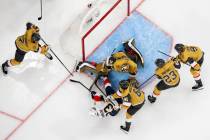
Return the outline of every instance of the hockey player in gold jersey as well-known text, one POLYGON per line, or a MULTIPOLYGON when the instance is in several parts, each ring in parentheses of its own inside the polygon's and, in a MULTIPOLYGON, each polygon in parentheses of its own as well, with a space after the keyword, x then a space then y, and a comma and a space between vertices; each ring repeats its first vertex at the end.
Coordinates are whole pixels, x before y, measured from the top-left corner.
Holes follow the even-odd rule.
MULTIPOLYGON (((134 82, 133 78, 132 80, 128 79, 129 80, 124 80, 120 81, 119 85, 119 89, 116 93, 111 86, 110 82, 108 80, 106 76, 104 79, 104 82, 106 93, 108 96, 107 98, 109 99, 116 100, 117 104, 117 105, 111 107, 110 103, 106 106, 104 110, 99 113, 100 114, 105 112, 109 112, 109 114, 113 116, 117 114, 119 111, 118 107, 119 105, 126 110, 126 114, 125 116, 126 120, 125 121, 125 125, 120 126, 121 130, 125 131, 127 133, 129 132, 131 124, 132 119, 134 114, 141 109, 144 104, 145 100, 144 92, 139 90, 139 87, 138 82, 134 82), (106 110, 109 106, 109 111, 106 111, 106 110)), ((96 101, 100 101, 99 96, 95 96, 95 95, 91 97, 96 101)), ((102 116, 107 116, 105 115, 104 115, 102 116)))
POLYGON ((148 95, 148 100, 151 102, 149 103, 154 103, 156 101, 156 97, 159 96, 161 91, 164 90, 178 86, 180 81, 180 77, 178 71, 177 72, 176 67, 178 70, 181 66, 180 62, 177 59, 173 58, 171 58, 173 59, 166 62, 162 59, 156 59, 155 63, 157 67, 155 71, 155 74, 157 78, 161 80, 155 87, 152 95, 148 95))
POLYGON ((126 132, 129 132, 133 116, 134 114, 135 116, 136 112, 140 110, 144 104, 145 100, 144 92, 139 90, 138 87, 135 86, 130 83, 129 80, 121 80, 119 84, 119 90, 114 94, 113 95, 114 98, 117 99, 119 98, 123 100, 123 102, 121 106, 125 109, 126 109, 126 116, 125 125, 120 126, 121 129, 126 132))
POLYGON ((2 64, 2 69, 4 74, 7 74, 8 72, 8 67, 15 66, 15 65, 19 65, 23 60, 25 56, 25 54, 29 52, 29 51, 38 52, 44 55, 49 59, 51 60, 53 59, 51 55, 51 54, 48 53, 48 49, 49 49, 47 45, 42 46, 38 43, 41 38, 39 34, 39 28, 35 25, 29 22, 26 25, 26 30, 25 34, 18 37, 17 38, 15 41, 16 49, 15 58, 10 60, 8 60, 2 64))
POLYGON ((107 58, 106 63, 106 67, 109 69, 119 72, 127 72, 131 75, 129 76, 135 76, 137 72, 138 68, 137 70, 137 64, 129 58, 127 56, 124 52, 118 52, 116 53, 111 56, 107 58))
POLYGON ((203 88, 203 86, 200 75, 201 66, 202 66, 204 59, 204 53, 199 47, 193 46, 189 46, 181 44, 177 44, 175 45, 175 49, 178 53, 178 57, 177 55, 178 60, 185 64, 189 65, 191 66, 190 71, 196 83, 196 85, 192 87, 192 90, 198 90, 203 88))
POLYGON ((103 75, 107 75, 109 71, 113 70, 119 72, 126 72, 130 73, 130 76, 133 77, 136 75, 138 69, 137 68, 137 64, 134 62, 129 58, 127 56, 124 52, 118 52, 107 58, 107 59, 100 63, 88 62, 89 61, 79 63, 77 67, 77 71, 83 72, 87 70, 92 72, 94 73, 98 73, 103 75))
POLYGON ((119 72, 128 72, 133 78, 136 74, 138 69, 136 68, 138 67, 137 64, 140 64, 140 66, 144 67, 144 60, 142 55, 138 49, 136 47, 134 38, 132 38, 122 43, 124 47, 124 51, 120 51, 111 55, 112 56, 107 57, 107 59, 102 62, 98 63, 85 61, 86 62, 80 62, 77 67, 76 70, 77 71, 83 72, 87 70, 92 72, 93 73, 98 73, 103 75, 107 75, 109 71, 113 70, 119 72))

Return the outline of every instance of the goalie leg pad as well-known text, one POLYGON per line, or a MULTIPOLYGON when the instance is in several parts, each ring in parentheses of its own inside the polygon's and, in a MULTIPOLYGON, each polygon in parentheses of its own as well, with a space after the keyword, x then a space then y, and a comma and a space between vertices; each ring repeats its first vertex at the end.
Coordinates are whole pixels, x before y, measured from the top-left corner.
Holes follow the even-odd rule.
POLYGON ((76 71, 85 72, 85 71, 89 71, 95 73, 96 73, 96 67, 92 65, 88 62, 79 62, 76 68, 76 71))
POLYGON ((126 56, 127 54, 129 58, 130 56, 130 60, 131 59, 135 62, 137 63, 137 59, 139 60, 141 65, 142 65, 143 68, 144 66, 144 61, 143 57, 141 53, 135 46, 135 41, 132 37, 131 39, 123 43, 123 45, 125 48, 126 56))

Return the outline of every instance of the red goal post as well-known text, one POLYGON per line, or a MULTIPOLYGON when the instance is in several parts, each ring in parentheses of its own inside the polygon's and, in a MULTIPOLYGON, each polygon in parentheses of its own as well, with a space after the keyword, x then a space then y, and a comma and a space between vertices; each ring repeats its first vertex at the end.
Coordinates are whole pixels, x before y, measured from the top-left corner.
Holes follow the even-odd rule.
POLYGON ((109 34, 113 32, 114 29, 118 27, 123 20, 128 16, 130 15, 131 10, 130 5, 131 7, 130 2, 132 0, 116 0, 116 2, 104 13, 102 13, 103 15, 87 32, 83 35, 81 39, 82 47, 82 60, 84 61, 109 35, 109 34), (111 27, 108 26, 110 25, 111 27), (96 41, 91 41, 94 40, 96 41), (92 42, 94 43, 89 43, 92 42))

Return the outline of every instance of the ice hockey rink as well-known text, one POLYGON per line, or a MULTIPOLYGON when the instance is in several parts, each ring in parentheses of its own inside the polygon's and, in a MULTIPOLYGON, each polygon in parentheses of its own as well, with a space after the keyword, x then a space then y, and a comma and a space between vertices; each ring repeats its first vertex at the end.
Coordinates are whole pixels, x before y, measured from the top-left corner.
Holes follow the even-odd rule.
MULTIPOLYGON (((208 62, 210 59, 209 55, 210 47, 210 12, 209 8, 210 2, 207 0, 194 1, 190 0, 131 0, 134 12, 136 10, 162 30, 170 34, 173 39, 173 45, 176 43, 181 43, 198 46, 204 50, 205 54, 205 58, 201 74, 205 89, 198 91, 191 91, 191 87, 195 84, 193 79, 190 74, 189 67, 183 65, 179 72, 181 76, 181 82, 178 87, 162 92, 155 103, 151 105, 147 100, 143 107, 134 117, 129 135, 120 131, 120 125, 124 124, 125 116, 122 110, 117 116, 100 119, 89 115, 89 109, 94 105, 87 90, 77 84, 69 82, 69 78, 71 78, 82 81, 85 85, 90 86, 92 82, 91 78, 84 74, 74 73, 73 78, 64 68, 54 56, 54 61, 49 61, 41 55, 33 53, 28 53, 25 58, 24 62, 19 66, 10 69, 9 73, 6 77, 0 71, 0 140, 84 140, 88 139, 93 140, 133 140, 137 139, 144 140, 210 140, 210 102, 209 85, 210 67, 208 62)), ((70 55, 61 49, 63 33, 67 31, 73 22, 77 19, 78 15, 87 4, 87 0, 43 0, 43 18, 40 22, 36 19, 40 14, 40 5, 39 0, 0 0, 0 60, 1 64, 6 60, 12 58, 15 52, 15 47, 14 42, 17 37, 25 32, 25 26, 26 22, 31 21, 39 26, 41 35, 56 53, 71 72, 75 64, 76 56, 70 55)), ((152 91, 158 80, 154 79, 143 88, 147 97, 152 91)), ((72 41, 75 52, 79 49, 72 41)), ((173 48, 170 55, 177 55, 173 48)), ((103 33, 105 31, 100 29, 99 35, 103 33)), ((98 40, 91 39, 93 43, 98 40)), ((64 38, 68 40, 68 35, 64 38)))

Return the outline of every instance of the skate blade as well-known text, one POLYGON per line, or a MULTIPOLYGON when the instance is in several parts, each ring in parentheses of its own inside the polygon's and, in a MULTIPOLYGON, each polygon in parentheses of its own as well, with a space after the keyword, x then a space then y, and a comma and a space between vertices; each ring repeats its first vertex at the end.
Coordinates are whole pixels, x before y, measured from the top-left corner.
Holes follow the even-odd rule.
POLYGON ((95 107, 92 107, 89 111, 89 115, 93 117, 98 117, 98 115, 97 111, 95 107))
POLYGON ((129 132, 121 128, 119 129, 124 132, 126 134, 130 133, 129 132))
POLYGON ((203 90, 205 88, 203 87, 202 87, 198 89, 192 89, 192 91, 196 91, 203 90))
POLYGON ((7 76, 8 72, 7 70, 7 73, 5 73, 3 72, 3 68, 1 68, 1 69, 3 76, 7 76))

